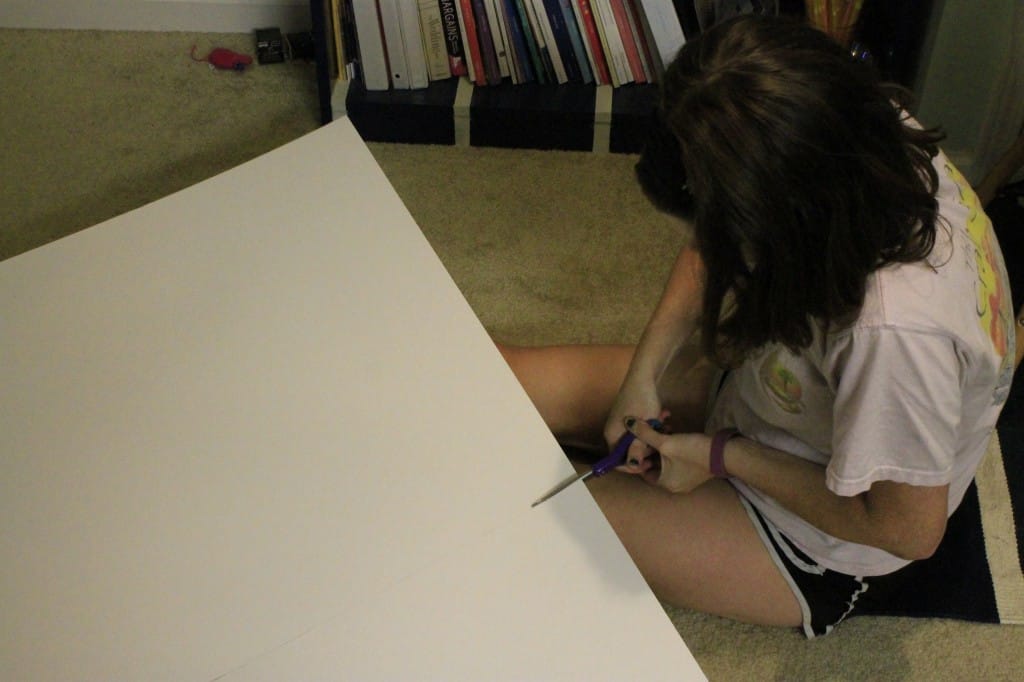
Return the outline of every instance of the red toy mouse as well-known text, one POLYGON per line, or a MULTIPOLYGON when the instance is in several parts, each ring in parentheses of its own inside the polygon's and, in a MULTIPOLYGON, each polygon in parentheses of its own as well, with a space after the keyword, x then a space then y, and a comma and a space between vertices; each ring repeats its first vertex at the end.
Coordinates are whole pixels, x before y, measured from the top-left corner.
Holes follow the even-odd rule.
POLYGON ((218 69, 242 71, 253 62, 252 57, 244 54, 237 53, 225 48, 216 48, 212 50, 206 58, 197 58, 195 52, 197 47, 194 45, 192 49, 191 56, 194 61, 207 62, 218 69))

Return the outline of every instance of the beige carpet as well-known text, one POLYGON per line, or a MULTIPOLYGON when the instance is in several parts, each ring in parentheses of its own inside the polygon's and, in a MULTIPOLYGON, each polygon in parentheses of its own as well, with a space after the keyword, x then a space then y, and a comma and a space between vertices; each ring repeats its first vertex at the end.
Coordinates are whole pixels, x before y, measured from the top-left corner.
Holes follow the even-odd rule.
MULTIPOLYGON (((139 206, 225 170, 315 128, 319 122, 312 65, 297 63, 256 67, 243 74, 213 71, 187 56, 194 42, 200 55, 219 45, 252 53, 252 36, 169 33, 114 33, 0 30, 0 258, 10 257, 139 206)), ((687 237, 684 229, 650 210, 632 181, 632 157, 584 154, 372 144, 372 150, 484 324, 498 336, 519 342, 634 340, 655 301, 676 249, 687 237)), ((831 636, 809 643, 794 631, 751 626, 669 608, 670 617, 711 680, 1019 680, 1024 670, 1024 628, 934 620, 859 618, 844 624, 831 636)), ((607 645, 608 633, 594 632, 595 644, 607 645)))

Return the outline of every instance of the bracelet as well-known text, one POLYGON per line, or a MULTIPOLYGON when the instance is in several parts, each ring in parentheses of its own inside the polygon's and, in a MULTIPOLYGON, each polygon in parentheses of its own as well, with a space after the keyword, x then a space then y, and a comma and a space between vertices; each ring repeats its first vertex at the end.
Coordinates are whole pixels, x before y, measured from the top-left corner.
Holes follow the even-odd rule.
POLYGON ((709 459, 709 468, 712 475, 717 478, 725 478, 729 476, 724 463, 724 448, 726 443, 733 437, 740 435, 738 430, 734 428, 725 428, 715 433, 712 437, 709 459))

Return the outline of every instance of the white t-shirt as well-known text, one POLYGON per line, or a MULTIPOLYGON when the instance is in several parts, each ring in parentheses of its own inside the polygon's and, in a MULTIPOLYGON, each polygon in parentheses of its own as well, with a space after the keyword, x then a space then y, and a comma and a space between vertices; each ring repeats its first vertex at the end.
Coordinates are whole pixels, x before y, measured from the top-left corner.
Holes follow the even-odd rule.
MULTIPOLYGON (((826 486, 837 495, 852 496, 868 490, 875 481, 885 480, 921 486, 949 485, 949 514, 956 509, 973 477, 1009 391, 1013 370, 1014 328, 1009 286, 1003 259, 990 222, 972 188, 942 153, 934 161, 940 180, 936 245, 926 263, 889 265, 869 276, 864 304, 855 324, 823 335, 817 327, 811 346, 796 356, 778 344, 764 347, 727 376, 708 419, 707 433, 732 426, 751 439, 827 466, 826 486)), ((884 575, 910 563, 880 549, 838 539, 821 531, 755 489, 734 478, 738 490, 805 553, 826 568, 857 576, 884 575)))

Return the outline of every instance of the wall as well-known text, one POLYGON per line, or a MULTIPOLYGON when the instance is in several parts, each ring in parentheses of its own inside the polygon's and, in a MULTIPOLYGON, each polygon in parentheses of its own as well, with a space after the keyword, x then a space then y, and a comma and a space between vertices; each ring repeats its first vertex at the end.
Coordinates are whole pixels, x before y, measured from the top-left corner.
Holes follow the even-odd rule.
POLYGON ((1024 122, 1024 42, 1019 32, 1024 29, 1024 5, 1018 0, 944 0, 936 11, 934 34, 926 64, 920 75, 918 117, 925 125, 941 125, 948 135, 943 147, 968 178, 977 183, 1012 143, 1024 122))
POLYGON ((275 26, 286 32, 306 31, 311 27, 309 2, 305 0, 0 0, 0 27, 15 28, 223 32, 249 32, 256 28, 275 26))

